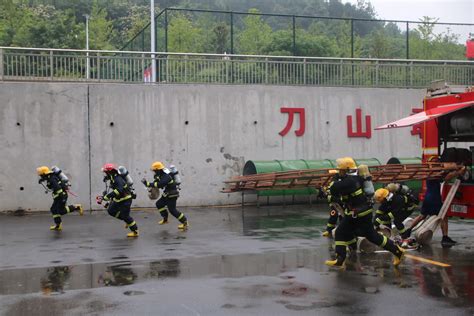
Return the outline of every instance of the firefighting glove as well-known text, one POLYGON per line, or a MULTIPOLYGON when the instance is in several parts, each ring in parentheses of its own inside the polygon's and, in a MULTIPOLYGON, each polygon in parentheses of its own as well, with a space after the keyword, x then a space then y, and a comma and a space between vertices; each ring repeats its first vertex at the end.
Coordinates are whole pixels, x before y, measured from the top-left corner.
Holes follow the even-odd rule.
POLYGON ((148 181, 144 178, 140 181, 147 187, 151 186, 150 185, 148 181))

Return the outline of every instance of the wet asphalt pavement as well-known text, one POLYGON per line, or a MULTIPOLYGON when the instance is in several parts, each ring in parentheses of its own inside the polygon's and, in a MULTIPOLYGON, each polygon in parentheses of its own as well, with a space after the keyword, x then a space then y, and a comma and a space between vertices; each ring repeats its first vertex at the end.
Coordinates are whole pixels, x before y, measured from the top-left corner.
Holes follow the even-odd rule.
POLYGON ((178 223, 173 217, 168 225, 156 225, 159 217, 156 211, 134 211, 132 215, 138 223, 141 236, 136 239, 127 239, 123 223, 102 212, 92 214, 63 216, 63 232, 50 232, 51 215, 43 214, 22 216, 0 215, 0 315, 278 315, 474 315, 474 221, 454 219, 450 223, 450 236, 460 243, 452 248, 441 248, 439 230, 430 246, 410 253, 422 257, 450 264, 449 269, 407 259, 398 270, 391 266, 392 255, 387 253, 358 254, 350 258, 345 271, 331 270, 323 264, 333 253, 330 240, 321 236, 327 217, 326 205, 313 206, 261 207, 231 208, 182 208, 190 221, 190 230, 183 232, 177 229, 178 223))

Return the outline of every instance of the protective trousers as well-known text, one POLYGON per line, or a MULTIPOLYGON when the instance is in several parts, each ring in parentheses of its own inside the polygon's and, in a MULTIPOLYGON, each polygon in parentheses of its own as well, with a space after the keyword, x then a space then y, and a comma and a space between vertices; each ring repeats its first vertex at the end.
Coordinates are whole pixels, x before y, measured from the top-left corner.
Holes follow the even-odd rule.
POLYGON ((372 216, 371 213, 367 215, 359 217, 353 217, 349 215, 345 216, 337 227, 335 238, 336 251, 336 257, 339 264, 343 263, 346 257, 346 246, 349 246, 352 242, 353 244, 356 236, 364 237, 371 242, 389 251, 396 256, 400 257, 402 253, 390 239, 376 232, 372 223, 372 216))
POLYGON ((187 220, 184 214, 180 212, 176 209, 177 199, 177 197, 164 197, 162 196, 156 203, 156 207, 157 207, 160 214, 166 222, 168 219, 168 211, 176 218, 182 223, 186 223, 188 221, 187 220))
POLYGON ((339 216, 338 212, 331 206, 330 215, 330 216, 327 223, 326 230, 326 231, 331 232, 336 226, 339 216))
POLYGON ((402 238, 405 239, 409 237, 412 231, 404 226, 403 222, 407 217, 411 215, 412 211, 403 210, 399 211, 392 213, 392 212, 380 214, 376 215, 375 223, 374 224, 378 227, 380 223, 390 228, 391 228, 391 224, 393 220, 393 222, 402 238))
POLYGON ((51 214, 52 213, 55 224, 58 225, 62 222, 61 215, 64 215, 70 213, 79 209, 79 208, 73 205, 66 205, 67 201, 67 195, 61 195, 63 196, 56 197, 53 201, 53 203, 50 209, 51 214))
POLYGON ((119 202, 111 201, 111 202, 107 210, 110 216, 112 216, 121 220, 125 222, 132 232, 133 231, 137 231, 138 229, 137 225, 133 218, 130 215, 130 210, 132 202, 131 198, 124 201, 119 202))

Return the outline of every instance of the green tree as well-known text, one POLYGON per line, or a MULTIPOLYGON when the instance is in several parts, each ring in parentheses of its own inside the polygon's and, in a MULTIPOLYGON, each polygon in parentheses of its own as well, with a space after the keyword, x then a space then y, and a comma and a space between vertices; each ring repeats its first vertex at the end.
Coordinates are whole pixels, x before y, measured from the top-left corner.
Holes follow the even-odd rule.
POLYGON ((91 14, 90 12, 89 29, 90 49, 107 50, 112 50, 116 47, 111 43, 111 39, 116 36, 116 32, 113 28, 112 21, 107 19, 107 11, 99 6, 98 0, 95 0, 92 7, 91 14))
POLYGON ((172 18, 169 24, 168 31, 168 51, 175 52, 201 52, 201 44, 199 40, 200 36, 200 28, 193 26, 192 22, 183 14, 178 14, 172 18))
MULTIPOLYGON (((263 21, 261 16, 257 15, 249 15, 244 18, 244 28, 237 37, 238 41, 238 46, 237 44, 239 54, 264 54, 267 46, 271 43, 272 37, 272 28, 264 21, 263 21)), ((259 13, 258 9, 251 9, 247 12, 252 13, 259 13)))

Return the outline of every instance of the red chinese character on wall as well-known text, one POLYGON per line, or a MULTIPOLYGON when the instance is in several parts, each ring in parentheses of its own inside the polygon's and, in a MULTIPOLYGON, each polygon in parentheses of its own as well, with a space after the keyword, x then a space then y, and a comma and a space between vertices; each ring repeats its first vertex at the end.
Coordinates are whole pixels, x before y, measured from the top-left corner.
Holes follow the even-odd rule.
POLYGON ((296 136, 300 137, 304 134, 305 130, 305 109, 303 108, 282 108, 280 109, 281 113, 288 113, 288 120, 286 125, 284 129, 278 133, 282 136, 285 136, 290 130, 293 124, 294 118, 295 113, 299 114, 299 129, 295 131, 296 136))
POLYGON ((353 123, 351 114, 347 116, 347 136, 350 138, 356 137, 360 137, 371 138, 371 116, 366 114, 365 118, 365 122, 366 128, 365 132, 362 131, 362 111, 359 107, 356 110, 356 131, 354 132, 352 128, 353 123))
MULTIPOLYGON (((421 122, 420 124, 416 124, 412 126, 411 133, 411 135, 419 135, 419 137, 421 140, 423 136, 422 133, 422 128, 423 124, 421 122)), ((410 114, 414 114, 422 112, 424 110, 421 108, 412 108, 412 113, 410 114)))

